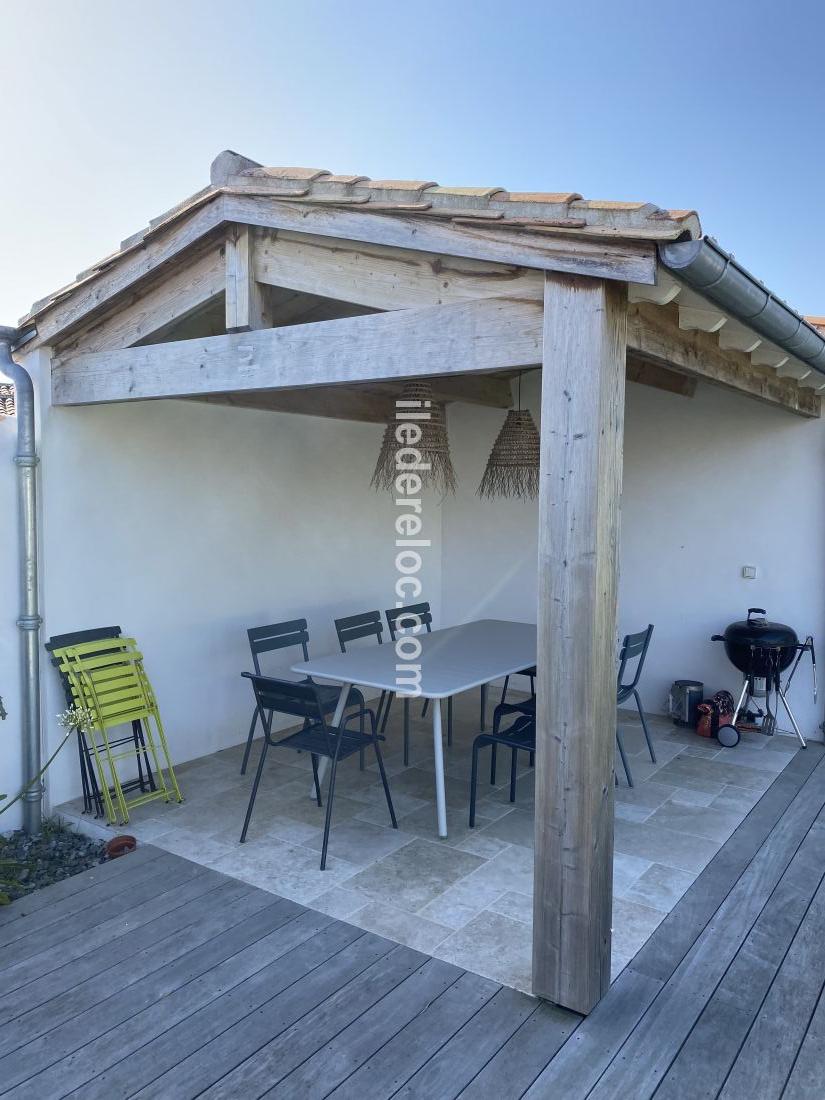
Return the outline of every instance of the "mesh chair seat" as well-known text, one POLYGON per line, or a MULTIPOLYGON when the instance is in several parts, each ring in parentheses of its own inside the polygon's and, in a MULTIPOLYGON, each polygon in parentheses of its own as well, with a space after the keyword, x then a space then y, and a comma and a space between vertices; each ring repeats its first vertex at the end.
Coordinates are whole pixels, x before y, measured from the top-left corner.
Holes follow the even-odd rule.
POLYGON ((373 745, 373 737, 357 730, 351 730, 344 727, 323 726, 318 723, 288 735, 274 743, 273 747, 286 747, 333 759, 336 754, 336 741, 341 740, 337 749, 338 760, 342 760, 373 745))

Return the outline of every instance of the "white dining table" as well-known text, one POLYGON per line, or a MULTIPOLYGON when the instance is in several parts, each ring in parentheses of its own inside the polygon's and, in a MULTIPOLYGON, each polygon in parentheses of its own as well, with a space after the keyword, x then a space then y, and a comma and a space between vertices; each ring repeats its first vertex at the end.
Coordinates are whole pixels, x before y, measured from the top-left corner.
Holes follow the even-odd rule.
MULTIPOLYGON (((421 645, 421 655, 412 663, 398 656, 394 643, 365 645, 352 648, 348 651, 310 659, 291 665, 292 672, 342 684, 341 691, 331 725, 340 725, 349 692, 353 685, 395 693, 405 699, 413 694, 405 686, 398 666, 411 663, 420 664, 420 689, 415 696, 431 700, 438 834, 442 838, 447 836, 441 701, 505 676, 516 674, 536 664, 537 646, 536 625, 520 622, 486 619, 416 635, 421 645)), ((398 637, 410 638, 409 632, 398 637)))

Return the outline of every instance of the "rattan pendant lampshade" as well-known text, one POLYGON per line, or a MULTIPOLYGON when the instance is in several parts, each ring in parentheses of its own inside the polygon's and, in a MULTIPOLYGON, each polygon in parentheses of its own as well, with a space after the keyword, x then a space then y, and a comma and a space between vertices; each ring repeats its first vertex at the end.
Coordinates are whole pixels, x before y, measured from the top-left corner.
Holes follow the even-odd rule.
MULTIPOLYGON (((520 408, 508 410, 505 421, 492 448, 478 491, 480 498, 511 497, 535 499, 538 494, 539 476, 540 436, 531 413, 520 408)), ((520 402, 520 382, 519 378, 519 406, 520 402)))
POLYGON ((409 455, 401 453, 413 449, 420 453, 420 463, 416 471, 422 479, 422 486, 435 489, 443 494, 455 492, 456 481, 450 453, 444 404, 435 401, 429 382, 407 382, 396 402, 395 414, 386 427, 371 484, 378 490, 393 490, 398 473, 407 468, 409 455), (416 424, 421 430, 420 439, 414 443, 399 442, 396 435, 398 424, 416 424))

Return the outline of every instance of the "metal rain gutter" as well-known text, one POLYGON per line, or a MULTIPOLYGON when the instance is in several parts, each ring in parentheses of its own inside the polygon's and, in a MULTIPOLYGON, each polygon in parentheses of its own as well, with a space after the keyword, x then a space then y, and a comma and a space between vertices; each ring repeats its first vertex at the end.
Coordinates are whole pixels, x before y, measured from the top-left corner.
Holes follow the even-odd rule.
POLYGON ((706 237, 698 240, 665 243, 658 246, 659 259, 665 266, 691 287, 760 335, 786 352, 819 372, 825 374, 825 338, 806 320, 778 298, 711 238, 706 237))
MULTIPOLYGON (((16 622, 21 634, 23 781, 27 782, 41 772, 41 724, 39 650, 41 618, 39 614, 38 589, 36 479, 39 460, 36 450, 34 387, 29 373, 11 357, 11 349, 19 334, 17 329, 0 326, 0 373, 8 376, 15 386, 15 406, 17 418, 17 446, 14 462, 18 469, 18 484, 20 515, 19 543, 20 579, 20 615, 16 622)), ((41 831, 43 784, 39 778, 24 794, 22 800, 24 830, 32 835, 41 831)))

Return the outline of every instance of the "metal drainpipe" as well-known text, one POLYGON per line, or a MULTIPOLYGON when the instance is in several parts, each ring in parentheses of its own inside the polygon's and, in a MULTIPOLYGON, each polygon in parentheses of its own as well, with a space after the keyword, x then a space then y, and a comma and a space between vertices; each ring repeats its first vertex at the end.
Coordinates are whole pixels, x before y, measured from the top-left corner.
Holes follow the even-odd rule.
MULTIPOLYGON (((39 652, 41 619, 38 604, 38 577, 36 487, 38 459, 35 440, 35 408, 33 383, 27 371, 12 359, 11 348, 18 335, 17 329, 0 326, 0 372, 9 376, 15 387, 15 407, 18 424, 17 447, 14 462, 18 469, 18 483, 20 514, 19 547, 20 571, 20 615, 16 623, 21 632, 22 722, 24 782, 39 774, 41 767, 41 725, 39 652)), ((39 780, 22 796, 23 828, 27 833, 36 834, 41 830, 43 783, 39 780)))

